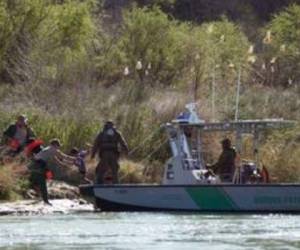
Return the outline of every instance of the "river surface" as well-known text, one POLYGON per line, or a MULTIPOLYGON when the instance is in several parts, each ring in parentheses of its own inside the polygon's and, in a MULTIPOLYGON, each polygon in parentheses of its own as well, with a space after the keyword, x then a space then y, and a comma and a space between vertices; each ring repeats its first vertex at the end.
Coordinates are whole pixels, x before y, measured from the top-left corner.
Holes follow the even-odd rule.
POLYGON ((300 216, 292 215, 215 215, 160 213, 82 213, 78 214, 26 215, 19 216, 13 215, 0 217, 0 249, 19 250, 28 249, 45 249, 49 250, 60 249, 110 249, 114 250, 123 249, 173 249, 177 250, 190 249, 228 249, 232 250, 237 249, 300 249, 300 216))
POLYGON ((300 249, 300 216, 286 215, 210 215, 163 213, 83 213, 79 214, 24 215, 20 216, 13 215, 0 217, 0 249, 20 250, 27 249, 65 249, 142 249, 207 249, 211 250, 218 249, 300 249))

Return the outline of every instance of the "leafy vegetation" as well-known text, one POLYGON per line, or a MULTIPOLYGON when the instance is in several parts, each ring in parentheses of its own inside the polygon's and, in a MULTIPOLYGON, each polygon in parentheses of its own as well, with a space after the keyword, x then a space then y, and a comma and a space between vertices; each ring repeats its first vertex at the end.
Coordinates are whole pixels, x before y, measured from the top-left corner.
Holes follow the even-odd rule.
POLYGON ((31 82, 55 79, 62 82, 67 81, 71 74, 80 73, 80 64, 87 54, 87 49, 94 34, 94 26, 91 15, 91 9, 92 5, 91 1, 86 1, 82 2, 77 0, 67 1, 60 4, 55 2, 38 0, 22 1, 15 1, 1 0, 0 5, 0 23, 1 31, 0 38, 3 42, 0 46, 0 74, 3 81, 10 83, 31 82))
POLYGON ((299 68, 300 70, 300 43, 299 45, 300 33, 299 34, 300 26, 299 21, 300 15, 300 6, 295 4, 290 6, 284 11, 276 15, 273 19, 268 26, 269 32, 271 33, 270 38, 270 46, 272 50, 273 54, 273 62, 271 62, 275 72, 276 76, 275 75, 276 80, 274 79, 276 84, 283 85, 287 85, 292 84, 300 79, 299 68))

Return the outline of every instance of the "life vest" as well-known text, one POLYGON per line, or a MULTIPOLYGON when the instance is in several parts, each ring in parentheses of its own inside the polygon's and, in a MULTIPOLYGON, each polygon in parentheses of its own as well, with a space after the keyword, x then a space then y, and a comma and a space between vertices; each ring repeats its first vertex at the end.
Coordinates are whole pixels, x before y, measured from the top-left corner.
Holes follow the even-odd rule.
POLYGON ((270 179, 269 177, 269 173, 266 167, 264 166, 263 165, 261 172, 262 182, 265 183, 269 183, 270 179))
POLYGON ((19 149, 21 145, 22 146, 26 144, 29 138, 30 137, 34 137, 34 135, 30 128, 26 126, 26 128, 25 126, 26 131, 20 132, 18 126, 15 124, 11 124, 3 133, 3 135, 7 137, 8 139, 7 145, 11 147, 11 149, 15 149, 17 146, 17 144, 19 148, 16 149, 19 149), (12 142, 12 148, 10 144, 14 139, 15 141, 16 142, 12 142), (19 138, 17 137, 22 136, 19 138), (25 135, 25 139, 24 137, 25 135), (18 133, 19 132, 21 133, 18 133), (27 134, 24 134, 25 133, 27 134))
POLYGON ((13 138, 8 141, 8 145, 12 150, 17 151, 20 147, 20 142, 16 139, 13 138))
POLYGON ((47 170, 45 176, 46 174, 46 179, 49 180, 53 179, 54 175, 52 171, 51 170, 47 170))
POLYGON ((33 151, 42 145, 43 145, 43 141, 38 139, 36 140, 35 140, 27 145, 24 150, 26 156, 28 157, 32 155, 33 151))
POLYGON ((114 151, 118 151, 118 144, 119 140, 117 131, 114 129, 106 129, 108 130, 104 130, 100 135, 100 150, 103 151, 109 150, 114 151))

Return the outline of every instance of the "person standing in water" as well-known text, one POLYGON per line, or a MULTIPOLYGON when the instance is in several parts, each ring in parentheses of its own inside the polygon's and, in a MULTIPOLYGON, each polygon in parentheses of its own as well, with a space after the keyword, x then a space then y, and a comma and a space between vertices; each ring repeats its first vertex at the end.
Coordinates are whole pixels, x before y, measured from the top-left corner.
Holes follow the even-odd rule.
POLYGON ((97 152, 100 160, 97 166, 96 171, 96 182, 99 184, 104 184, 104 178, 105 174, 110 168, 112 173, 112 180, 114 184, 119 182, 118 176, 119 166, 120 146, 127 155, 128 151, 128 147, 125 140, 119 131, 114 127, 114 123, 111 121, 107 121, 104 126, 103 130, 100 132, 96 138, 92 149, 91 158, 95 158, 97 152))
POLYGON ((52 139, 49 146, 44 148, 38 153, 34 157, 31 163, 28 167, 31 173, 30 176, 30 182, 33 187, 38 187, 41 194, 43 200, 46 204, 51 205, 48 198, 48 193, 46 179, 46 172, 51 169, 51 165, 54 164, 61 166, 66 166, 68 167, 73 165, 76 159, 76 157, 69 156, 60 151, 61 144, 58 139, 52 139))

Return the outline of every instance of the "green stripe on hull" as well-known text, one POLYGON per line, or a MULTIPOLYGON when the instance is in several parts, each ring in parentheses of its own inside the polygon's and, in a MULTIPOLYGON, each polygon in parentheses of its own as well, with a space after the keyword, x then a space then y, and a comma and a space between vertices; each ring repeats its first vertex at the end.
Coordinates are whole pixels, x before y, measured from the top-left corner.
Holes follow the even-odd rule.
POLYGON ((207 210, 226 210, 230 211, 234 210, 238 210, 237 206, 236 205, 225 192, 222 188, 214 187, 190 187, 185 189, 187 192, 200 209, 207 210))

